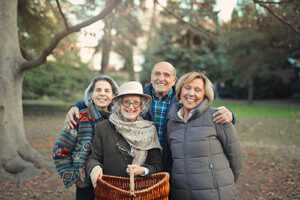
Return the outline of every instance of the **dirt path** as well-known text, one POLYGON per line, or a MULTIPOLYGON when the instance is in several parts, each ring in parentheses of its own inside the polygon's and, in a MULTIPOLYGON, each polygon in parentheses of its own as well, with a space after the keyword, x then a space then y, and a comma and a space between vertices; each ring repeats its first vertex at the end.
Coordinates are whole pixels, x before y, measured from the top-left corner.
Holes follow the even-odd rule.
MULTIPOLYGON (((286 159, 283 157, 278 156, 277 152, 269 152, 251 148, 243 148, 244 156, 243 170, 237 184, 237 191, 238 199, 244 200, 255 199, 300 199, 300 170, 300 164, 297 160, 291 159, 286 159)), ((75 188, 73 187, 65 189, 59 177, 54 173, 47 171, 43 171, 39 176, 26 181, 24 181, 22 190, 17 188, 17 181, 4 179, 3 176, 0 176, 0 199, 4 200, 19 199, 41 199, 45 200, 49 199, 74 199, 75 195, 75 188)))

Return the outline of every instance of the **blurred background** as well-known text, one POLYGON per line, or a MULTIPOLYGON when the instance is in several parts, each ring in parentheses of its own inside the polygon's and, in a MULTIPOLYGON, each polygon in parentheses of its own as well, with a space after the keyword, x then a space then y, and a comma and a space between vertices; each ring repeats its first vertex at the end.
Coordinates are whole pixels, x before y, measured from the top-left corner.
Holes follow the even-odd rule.
MULTIPOLYGON (((145 84, 150 81, 150 73, 153 65, 159 61, 168 61, 176 67, 179 77, 184 73, 192 71, 205 71, 214 84, 217 98, 247 99, 250 103, 256 99, 300 99, 300 26, 299 13, 300 1, 292 1, 267 3, 263 1, 243 0, 180 1, 126 0, 103 20, 99 21, 64 39, 48 58, 48 62, 41 67, 26 72, 23 87, 23 99, 29 99, 52 98, 65 100, 76 99, 94 76, 98 74, 109 74, 120 83, 129 80, 138 80, 145 84)), ((38 56, 49 42, 52 36, 64 28, 64 22, 54 1, 37 1, 19 0, 18 11, 19 36, 22 46, 30 52, 31 56, 38 56)), ((75 24, 100 12, 105 5, 106 1, 88 0, 60 0, 61 8, 70 24, 75 24)))
MULTIPOLYGON (((194 71, 205 71, 215 87, 215 107, 224 105, 234 113, 237 119, 236 125, 242 144, 244 155, 243 170, 237 184, 238 199, 300 199, 300 76, 300 0, 294 0, 167 0, 124 0, 107 17, 63 39, 47 58, 47 62, 40 66, 26 71, 23 83, 23 99, 24 121, 26 136, 33 147, 51 160, 53 143, 62 129, 65 115, 70 105, 83 98, 84 91, 92 78, 99 74, 108 74, 120 84, 129 80, 141 81, 144 85, 150 82, 150 75, 153 65, 160 61, 168 61, 176 67, 178 77, 187 72, 194 71)), ((18 34, 23 57, 29 60, 39 56, 55 35, 65 28, 65 20, 72 26, 101 12, 109 0, 62 0, 58 1, 50 0, 18 0, 18 34)), ((16 188, 16 181, 4 179, 0 175, 0 199, 74 199, 76 188, 65 189, 58 175, 45 170, 41 175, 24 182, 22 187, 16 188)))

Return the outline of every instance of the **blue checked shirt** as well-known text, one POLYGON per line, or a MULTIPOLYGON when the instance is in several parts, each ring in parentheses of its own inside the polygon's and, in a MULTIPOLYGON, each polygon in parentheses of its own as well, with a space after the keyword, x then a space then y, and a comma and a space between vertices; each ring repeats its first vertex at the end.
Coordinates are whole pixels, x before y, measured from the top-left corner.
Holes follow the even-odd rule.
POLYGON ((163 138, 163 133, 166 121, 167 113, 167 109, 170 104, 172 100, 173 92, 173 87, 170 92, 166 95, 165 95, 160 99, 153 89, 152 90, 153 107, 154 113, 154 117, 153 121, 156 127, 158 135, 159 140, 162 144, 163 138))

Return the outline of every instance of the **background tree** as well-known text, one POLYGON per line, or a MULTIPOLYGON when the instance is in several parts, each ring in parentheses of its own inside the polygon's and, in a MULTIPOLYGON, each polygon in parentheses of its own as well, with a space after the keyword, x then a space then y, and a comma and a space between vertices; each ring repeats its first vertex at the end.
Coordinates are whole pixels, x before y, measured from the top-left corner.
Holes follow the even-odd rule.
MULTIPOLYGON (((291 96, 292 92, 289 85, 293 75, 292 68, 288 65, 287 60, 299 47, 299 38, 294 31, 283 26, 281 22, 275 19, 274 17, 251 1, 239 1, 237 8, 233 11, 231 22, 224 25, 224 29, 223 36, 227 53, 228 69, 226 72, 227 87, 227 91, 231 91, 229 96, 248 99, 251 104, 254 98, 275 98, 291 96), (238 90, 236 88, 247 89, 247 93, 238 90)), ((279 8, 284 4, 280 4, 278 8, 284 14, 283 8, 279 8)), ((292 14, 294 10, 290 10, 292 14)))
POLYGON ((137 42, 138 38, 142 36, 143 32, 138 16, 139 12, 145 9, 143 0, 138 3, 132 0, 127 0, 122 2, 122 5, 116 8, 114 12, 110 14, 111 15, 104 20, 104 24, 103 37, 101 37, 98 44, 95 48, 95 53, 101 52, 101 68, 100 73, 104 74, 108 73, 109 62, 110 58, 110 53, 113 51, 122 57, 124 61, 124 69, 128 72, 129 76, 129 80, 134 80, 134 62, 133 58, 134 54, 134 48, 137 47, 137 42))
MULTIPOLYGON (((153 57, 157 57, 167 61, 175 65, 179 76, 183 73, 195 70, 211 72, 215 68, 219 68, 220 62, 218 55, 220 45, 217 44, 218 20, 217 16, 218 12, 214 10, 217 1, 168 1, 166 8, 160 4, 158 4, 164 8, 159 17, 161 22, 157 29, 156 39, 159 42, 155 43, 156 47, 151 47, 147 50, 146 61, 143 68, 152 68, 155 60, 153 57)), ((141 77, 146 77, 141 81, 148 82, 150 77, 146 74, 150 70, 143 70, 141 77)))
MULTIPOLYGON (((22 84, 25 71, 39 66, 45 62, 47 57, 56 47, 61 40, 72 33, 79 31, 82 28, 104 18, 108 14, 117 6, 122 2, 119 0, 111 0, 103 10, 98 15, 76 25, 69 25, 65 20, 65 29, 54 36, 50 34, 51 40, 48 46, 44 47, 42 52, 39 57, 29 60, 24 59, 20 51, 20 45, 18 36, 17 15, 17 0, 5 1, 7 0, 1 0, 0 3, 0 39, 0 83, 2 86, 0 90, 1 95, 0 98, 0 164, 1 168, 10 173, 20 173, 21 177, 27 175, 35 169, 40 167, 49 166, 50 163, 32 148, 25 136, 23 122, 22 99, 22 84)), ((60 14, 64 17, 63 13, 60 14)))

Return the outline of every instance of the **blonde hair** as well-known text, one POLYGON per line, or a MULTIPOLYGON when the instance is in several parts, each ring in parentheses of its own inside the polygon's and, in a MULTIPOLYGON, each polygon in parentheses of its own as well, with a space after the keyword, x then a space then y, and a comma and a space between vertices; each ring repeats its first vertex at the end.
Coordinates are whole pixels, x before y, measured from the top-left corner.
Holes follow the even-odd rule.
POLYGON ((210 103, 213 101, 214 97, 214 92, 213 85, 210 80, 209 80, 205 74, 205 72, 191 72, 183 75, 178 81, 176 85, 176 96, 177 100, 180 100, 181 92, 182 89, 184 85, 190 82, 196 78, 202 79, 204 83, 205 95, 205 96, 208 100, 209 104, 210 103))

